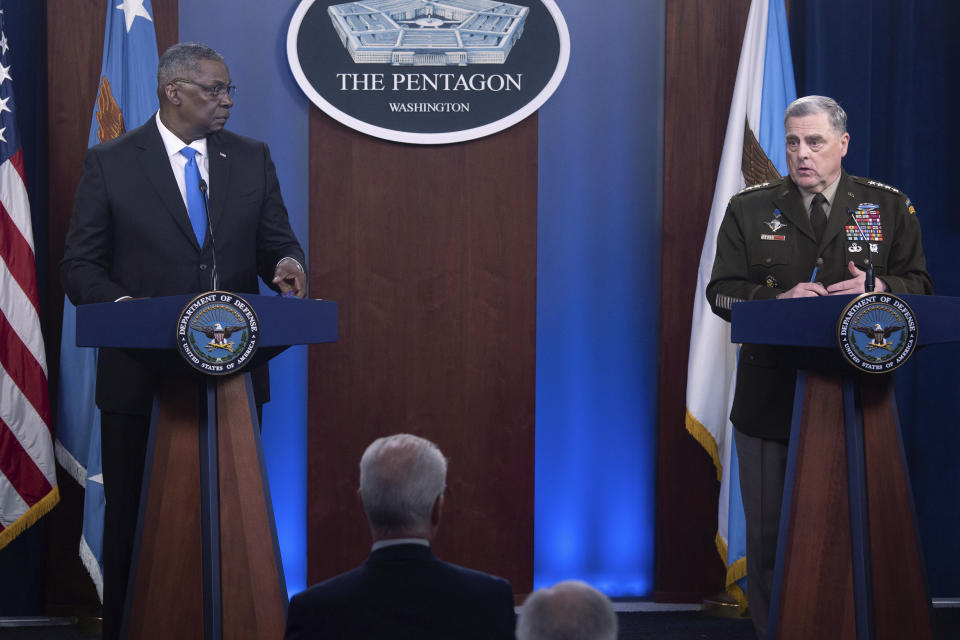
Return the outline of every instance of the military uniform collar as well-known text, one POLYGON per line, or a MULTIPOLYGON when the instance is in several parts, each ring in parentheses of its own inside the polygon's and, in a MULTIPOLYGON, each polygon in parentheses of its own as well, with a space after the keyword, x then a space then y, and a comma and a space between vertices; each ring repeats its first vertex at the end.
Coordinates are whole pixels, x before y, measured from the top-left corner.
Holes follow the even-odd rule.
MULTIPOLYGON (((785 176, 773 204, 782 212, 783 216, 792 222, 799 231, 815 241, 815 235, 809 217, 809 205, 805 206, 802 192, 789 176, 785 176)), ((845 213, 852 197, 850 190, 850 180, 845 170, 841 169, 841 175, 834 185, 830 185, 834 192, 832 200, 828 199, 831 204, 827 224, 821 244, 825 246, 844 228, 845 213)))
MULTIPOLYGON (((828 206, 827 217, 832 211, 832 207, 836 200, 836 195, 843 175, 842 170, 836 179, 821 192, 826 200, 828 206)), ((812 201, 816 194, 805 190, 798 187, 805 211, 809 212, 812 201)))

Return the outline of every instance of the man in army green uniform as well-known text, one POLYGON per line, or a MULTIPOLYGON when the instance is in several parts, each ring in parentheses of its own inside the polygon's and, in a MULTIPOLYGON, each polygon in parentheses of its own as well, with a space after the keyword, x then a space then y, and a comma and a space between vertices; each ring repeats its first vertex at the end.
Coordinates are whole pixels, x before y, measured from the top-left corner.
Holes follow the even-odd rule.
MULTIPOLYGON (((859 294, 865 292, 866 264, 873 263, 875 290, 911 294, 931 294, 932 286, 921 245, 920 226, 909 199, 897 189, 872 180, 848 175, 841 166, 851 137, 846 130, 846 113, 832 98, 808 95, 793 102, 785 112, 786 154, 789 177, 751 187, 732 197, 719 230, 714 266, 706 294, 713 311, 729 321, 733 302, 747 300, 859 294)), ((740 481, 746 519, 748 594, 753 621, 762 639, 765 635, 774 567, 798 354, 789 348, 743 344, 739 359, 735 396, 731 414, 740 468, 740 481)))

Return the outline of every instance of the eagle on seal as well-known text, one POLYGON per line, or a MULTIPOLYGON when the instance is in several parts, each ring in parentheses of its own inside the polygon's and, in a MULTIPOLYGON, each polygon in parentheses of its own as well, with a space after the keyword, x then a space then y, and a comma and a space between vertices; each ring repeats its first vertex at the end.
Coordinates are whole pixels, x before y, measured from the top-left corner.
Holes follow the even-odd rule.
POLYGON ((853 329, 873 339, 867 346, 869 348, 880 348, 891 349, 886 339, 894 332, 905 328, 901 325, 889 325, 883 328, 879 323, 875 323, 873 327, 865 326, 857 326, 853 329))
POLYGON ((213 347, 226 349, 232 351, 232 343, 225 341, 235 332, 246 328, 241 325, 230 325, 224 326, 219 323, 215 323, 212 325, 193 325, 194 329, 201 332, 207 337, 211 339, 211 343, 207 347, 208 349, 213 347))

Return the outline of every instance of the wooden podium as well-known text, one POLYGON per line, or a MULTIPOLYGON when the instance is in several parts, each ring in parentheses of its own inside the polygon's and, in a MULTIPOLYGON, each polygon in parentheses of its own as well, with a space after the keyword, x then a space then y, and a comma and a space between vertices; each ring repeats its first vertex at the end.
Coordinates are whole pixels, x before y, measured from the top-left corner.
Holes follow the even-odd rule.
MULTIPOLYGON (((766 638, 807 640, 811 638, 924 640, 932 638, 931 607, 891 374, 862 374, 836 356, 838 366, 825 371, 805 370, 798 373, 779 533, 775 576, 766 638)), ((750 301, 732 306, 732 338, 733 342, 831 349, 838 353, 836 327, 850 296, 786 300, 750 301)), ((920 346, 960 340, 953 323, 960 314, 960 298, 902 295, 916 316, 920 346)))
MULTIPOLYGON (((123 624, 123 637, 131 639, 201 638, 205 640, 279 638, 284 634, 287 598, 249 373, 204 377, 174 355, 177 318, 194 295, 186 295, 83 306, 77 308, 77 344, 81 346, 153 349, 165 372, 154 401, 136 537, 123 624)), ((336 341, 337 307, 334 302, 269 296, 242 295, 259 317, 259 346, 251 364, 257 366, 292 345, 336 341)))

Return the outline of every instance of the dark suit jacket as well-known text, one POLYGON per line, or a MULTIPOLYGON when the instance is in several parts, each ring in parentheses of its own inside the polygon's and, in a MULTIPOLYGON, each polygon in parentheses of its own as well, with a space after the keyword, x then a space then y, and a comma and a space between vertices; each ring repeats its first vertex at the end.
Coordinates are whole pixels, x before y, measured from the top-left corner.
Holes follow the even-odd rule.
MULTIPOLYGON (((827 286, 851 278, 847 262, 862 266, 867 258, 872 259, 876 278, 882 279, 893 293, 928 294, 933 293, 921 243, 920 224, 908 198, 895 188, 842 172, 822 241, 818 245, 799 190, 789 177, 746 189, 731 199, 718 234, 716 257, 706 294, 714 312, 729 321, 731 304, 739 300, 770 299, 802 282, 809 281, 820 258, 816 280, 827 286), (848 211, 855 211, 863 204, 878 205, 882 240, 863 243, 848 211)), ((746 344, 741 348, 731 421, 738 430, 755 437, 786 440, 789 435, 797 367, 848 372, 836 350, 806 350, 746 344)))
MULTIPOLYGON (((113 301, 123 296, 152 297, 201 292, 209 289, 214 246, 221 289, 242 293, 258 292, 258 275, 270 285, 276 264, 285 256, 304 262, 302 251, 290 227, 273 164, 266 144, 223 130, 207 138, 211 192, 209 217, 213 232, 199 248, 153 116, 146 124, 116 139, 94 147, 87 152, 60 267, 62 283, 71 301, 76 305, 113 301)), ((149 415, 156 376, 154 364, 144 365, 146 354, 103 348, 98 364, 97 403, 105 411, 149 415)), ((253 378, 258 403, 269 397, 265 369, 253 378)))
POLYGON ((444 562, 438 559, 428 547, 413 544, 381 548, 374 552, 358 568, 318 584, 295 596, 289 606, 285 640, 325 639, 365 639, 372 638, 429 640, 514 639, 515 619, 511 586, 504 579, 444 562))

